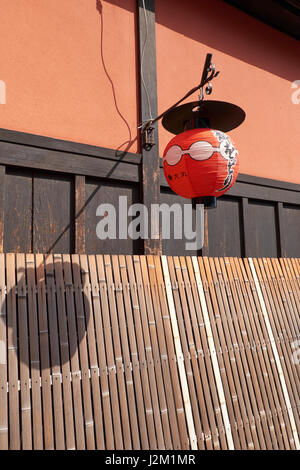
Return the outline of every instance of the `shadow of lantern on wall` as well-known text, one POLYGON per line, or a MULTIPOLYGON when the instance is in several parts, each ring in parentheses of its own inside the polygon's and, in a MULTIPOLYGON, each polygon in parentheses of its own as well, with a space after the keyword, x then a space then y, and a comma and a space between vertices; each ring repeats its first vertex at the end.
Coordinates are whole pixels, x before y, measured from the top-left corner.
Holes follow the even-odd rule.
MULTIPOLYGON (((15 361, 19 361, 26 366, 27 371, 32 374, 35 369, 41 373, 46 370, 54 372, 54 367, 62 373, 62 367, 67 363, 71 368, 71 361, 75 354, 78 355, 82 344, 84 348, 87 348, 88 329, 91 315, 89 300, 82 286, 75 288, 73 284, 64 283, 58 284, 55 271, 45 272, 38 282, 36 278, 35 266, 27 261, 26 269, 18 268, 16 273, 17 277, 16 283, 8 289, 0 308, 2 313, 0 321, 4 323, 7 336, 7 343, 0 341, 0 365, 15 361)), ((63 262, 63 270, 71 273, 77 269, 82 278, 86 274, 78 263, 63 262)))

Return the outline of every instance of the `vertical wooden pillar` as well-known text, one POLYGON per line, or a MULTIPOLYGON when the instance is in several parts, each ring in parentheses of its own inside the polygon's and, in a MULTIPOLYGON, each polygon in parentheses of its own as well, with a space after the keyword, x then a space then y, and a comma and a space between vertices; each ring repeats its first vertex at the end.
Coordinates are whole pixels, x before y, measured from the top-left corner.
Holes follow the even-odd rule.
POLYGON ((3 252, 4 248, 4 223, 5 209, 4 211, 5 205, 5 167, 4 165, 0 165, 0 253, 3 252))
MULTIPOLYGON (((138 0, 137 4, 138 10, 139 51, 140 65, 140 123, 157 116, 157 87, 156 64, 155 16, 155 0, 138 0)), ((141 185, 142 201, 147 208, 149 216, 151 212, 151 204, 159 204, 160 188, 160 167, 158 133, 158 124, 153 124, 155 136, 155 145, 148 151, 142 148, 142 141, 141 143, 142 165, 141 185)), ((143 241, 143 250, 145 254, 161 254, 161 237, 159 227, 157 227, 157 239, 149 239, 143 241)))
POLYGON ((204 244, 201 251, 201 255, 204 256, 209 256, 209 245, 208 226, 208 209, 205 209, 204 212, 204 244))
POLYGON ((85 193, 85 176, 80 175, 76 175, 75 178, 75 253, 80 254, 85 253, 86 248, 85 245, 85 198, 86 200, 85 193))
POLYGON ((284 212, 283 203, 278 201, 276 207, 277 211, 277 215, 278 233, 277 231, 278 237, 278 252, 279 250, 278 256, 281 257, 285 257, 286 255, 286 249, 285 230, 288 228, 285 226, 284 217, 284 212))
POLYGON ((250 234, 248 221, 249 223, 248 212, 248 198, 243 197, 242 200, 242 215, 243 227, 244 247, 244 257, 248 257, 250 256, 249 249, 249 245, 248 241, 250 234))

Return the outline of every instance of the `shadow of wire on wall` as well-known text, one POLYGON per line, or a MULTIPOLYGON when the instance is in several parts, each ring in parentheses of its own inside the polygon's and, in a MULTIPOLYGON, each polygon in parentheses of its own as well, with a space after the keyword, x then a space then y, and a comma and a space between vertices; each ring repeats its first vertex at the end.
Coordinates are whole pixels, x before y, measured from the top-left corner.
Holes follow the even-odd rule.
POLYGON ((128 151, 137 140, 137 135, 133 138, 129 123, 128 122, 123 114, 120 110, 117 100, 115 86, 111 77, 108 71, 104 55, 104 19, 103 6, 101 0, 96 0, 96 8, 99 13, 100 17, 100 50, 101 64, 108 80, 111 86, 114 104, 118 115, 125 125, 127 129, 128 133, 128 140, 119 145, 116 151, 116 156, 120 157, 125 156, 128 151))
POLYGON ((82 288, 83 276, 87 275, 78 264, 64 261, 55 261, 45 271, 46 263, 37 267, 33 261, 26 261, 26 268, 16 268, 16 283, 11 286, 7 278, 8 287, 4 302, 2 302, 0 322, 4 323, 7 334, 7 346, 2 339, 0 343, 0 364, 13 364, 16 359, 27 368, 30 376, 33 370, 48 371, 54 370, 61 372, 60 368, 69 362, 76 355, 79 362, 78 350, 82 342, 87 342, 87 329, 90 319, 90 303, 82 288), (80 277, 80 285, 74 288, 74 282, 75 270, 76 271, 77 283, 80 277))
MULTIPOLYGON (((120 110, 117 100, 115 86, 107 68, 104 55, 104 15, 101 0, 96 0, 96 9, 99 13, 100 17, 100 51, 101 65, 111 86, 114 104, 118 115, 125 125, 128 132, 128 138, 125 142, 121 143, 115 151, 115 154, 118 159, 112 166, 105 176, 106 179, 111 177, 119 164, 123 159, 132 146, 138 139, 137 135, 133 138, 131 130, 128 122, 123 114, 120 110)), ((87 198, 83 207, 79 211, 74 214, 74 222, 84 213, 90 203, 99 191, 102 186, 100 182, 97 188, 87 198)), ((55 252, 57 244, 70 228, 72 224, 67 224, 64 230, 60 233, 47 251, 49 253, 55 252)), ((137 110, 137 119, 138 117, 138 108, 137 110)), ((138 95, 138 89, 136 94, 138 95)), ((136 31, 135 36, 137 37, 136 31)), ((138 96, 137 97, 137 103, 138 101, 138 96)))

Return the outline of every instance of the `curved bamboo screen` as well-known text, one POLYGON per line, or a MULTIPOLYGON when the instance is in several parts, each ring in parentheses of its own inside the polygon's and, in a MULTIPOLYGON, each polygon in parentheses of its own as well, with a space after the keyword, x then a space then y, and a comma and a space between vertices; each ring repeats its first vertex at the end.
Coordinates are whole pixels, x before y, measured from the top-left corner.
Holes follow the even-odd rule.
POLYGON ((300 297, 300 259, 261 259, 88 255, 66 255, 0 254, 0 449, 288 449, 299 449, 300 297))

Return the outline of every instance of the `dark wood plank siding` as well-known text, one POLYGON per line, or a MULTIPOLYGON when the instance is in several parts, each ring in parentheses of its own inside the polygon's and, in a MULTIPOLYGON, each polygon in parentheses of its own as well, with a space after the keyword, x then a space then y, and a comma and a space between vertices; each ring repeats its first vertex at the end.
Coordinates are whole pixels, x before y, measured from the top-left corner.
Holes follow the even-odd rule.
POLYGON ((69 253, 74 251, 73 232, 73 213, 74 213, 72 197, 74 193, 72 176, 68 175, 48 175, 44 173, 40 174, 34 172, 33 185, 33 251, 37 253, 49 252, 56 253, 69 253))
MULTIPOLYGON (((173 255, 177 255, 185 252, 191 256, 197 254, 197 250, 186 250, 186 242, 190 241, 185 239, 176 239, 174 236, 174 215, 171 215, 170 220, 170 238, 168 239, 162 238, 162 250, 163 254, 173 255)), ((190 204, 190 201, 175 194, 170 190, 162 189, 160 196, 160 204, 166 204, 170 207, 174 205, 178 205, 179 212, 182 216, 182 223, 183 225, 184 213, 184 205, 190 204)), ((195 209, 193 209, 193 230, 195 230, 195 209)))
POLYGON ((18 169, 7 167, 5 180, 5 201, 6 199, 4 222, 4 252, 32 252, 32 247, 32 180, 33 176, 31 170, 18 169))
POLYGON ((85 192, 85 176, 80 175, 76 175, 75 178, 75 253, 85 253, 85 192))
POLYGON ((283 207, 283 222, 285 229, 283 230, 285 235, 284 238, 284 247, 283 256, 288 257, 300 257, 300 206, 284 204, 283 207))
MULTIPOLYGON (((102 204, 110 204, 112 209, 115 208, 116 219, 117 223, 117 238, 119 235, 119 198, 122 197, 124 198, 125 207, 129 207, 132 204, 140 202, 138 198, 139 194, 138 188, 129 184, 113 183, 92 178, 86 178, 86 206, 85 210, 86 214, 86 253, 106 253, 123 254, 140 253, 141 249, 141 241, 132 240, 126 236, 126 239, 109 239, 103 240, 98 237, 96 232, 98 223, 104 218, 96 214, 98 206, 102 204)), ((105 210, 110 217, 110 209, 105 210)), ((130 223, 131 217, 128 217, 128 223, 130 223)), ((125 210, 121 209, 123 215, 125 210)))
MULTIPOLYGON (((115 253, 131 254, 150 253, 143 241, 130 239, 100 240, 96 233, 97 223, 102 219, 96 215, 97 207, 102 203, 112 204, 116 209, 118 226, 119 196, 127 196, 127 205, 145 202, 139 188, 143 185, 141 156, 130 153, 119 155, 117 151, 9 131, 0 130, 0 251, 8 252, 115 253), (1 236, 1 220, 4 220, 4 230, 1 236)), ((218 199, 217 209, 207 211, 207 216, 204 247, 198 254, 208 256, 293 256, 300 257, 300 185, 239 174, 236 185, 225 195, 218 199)), ((161 167, 160 178, 160 196, 153 192, 153 200, 150 196, 146 205, 149 212, 152 203, 179 204, 181 208, 191 202, 174 194, 168 186, 161 167)), ((175 240, 171 225, 171 239, 162 241, 162 252, 168 255, 197 254, 192 250, 186 250, 186 239, 175 240)))
POLYGON ((217 203, 217 209, 208 210, 208 236, 209 252, 214 256, 242 256, 242 249, 243 245, 242 240, 243 236, 241 228, 241 202, 239 198, 225 197, 221 197, 217 203))
POLYGON ((248 200, 247 227, 247 256, 254 257, 277 257, 278 241, 276 218, 275 205, 267 202, 254 200, 248 200))

